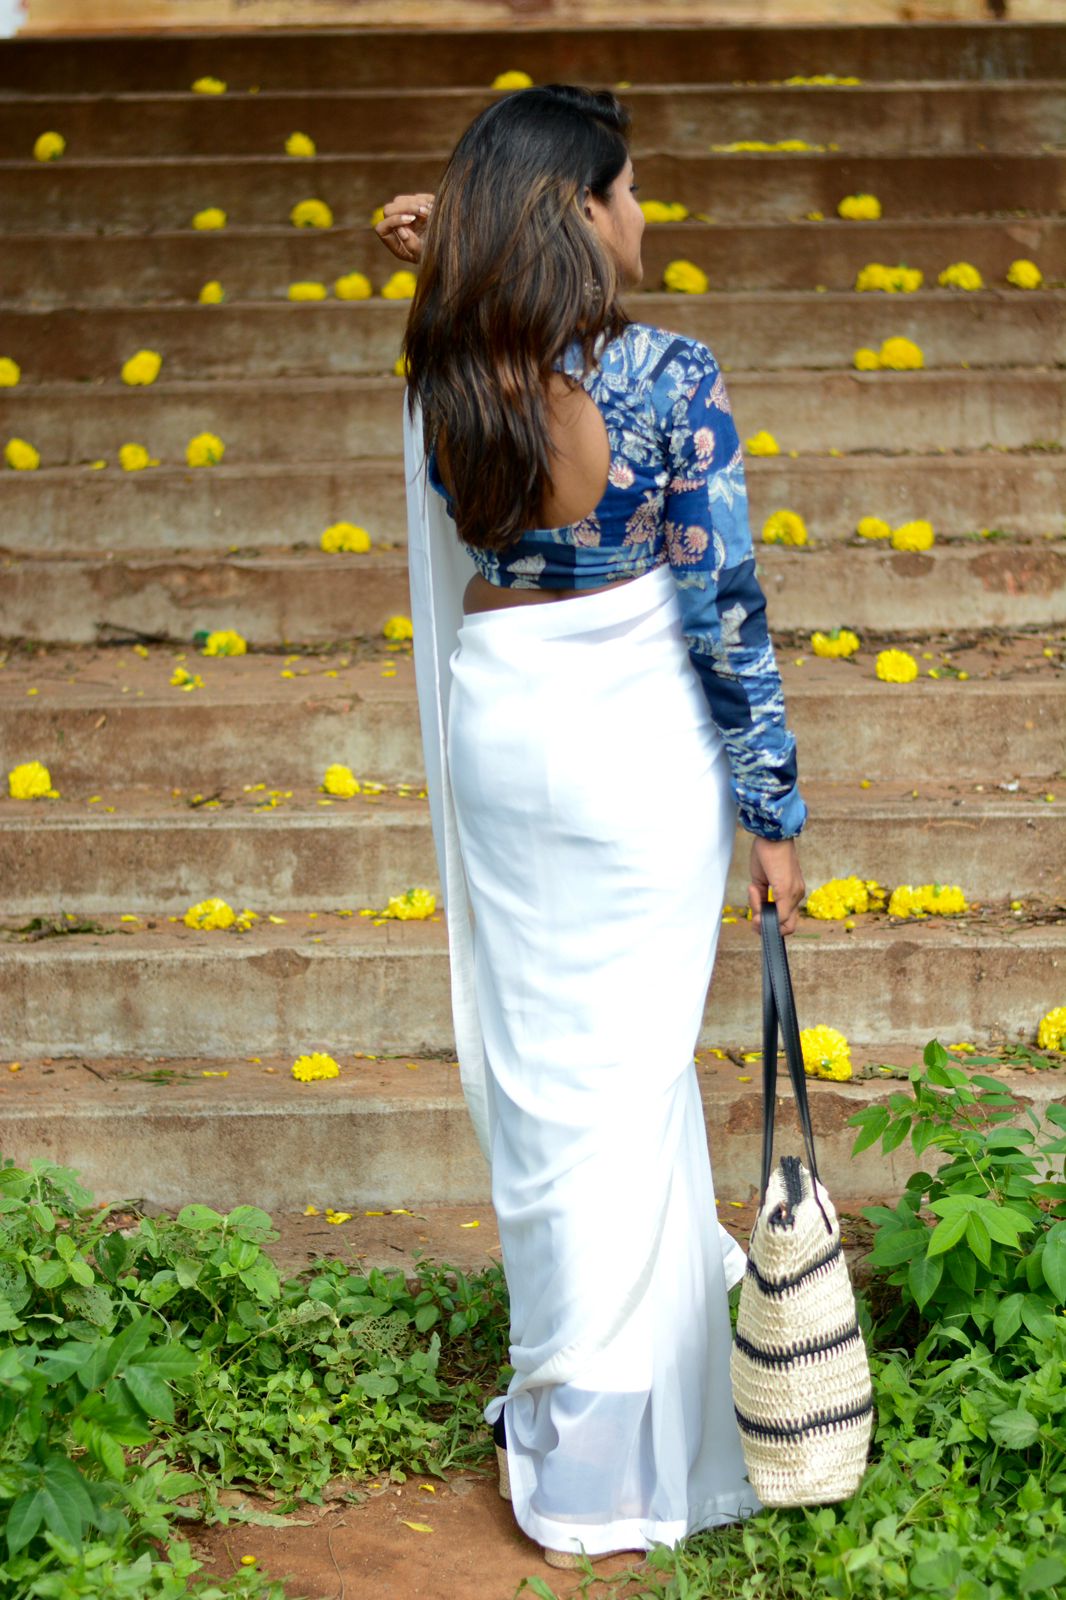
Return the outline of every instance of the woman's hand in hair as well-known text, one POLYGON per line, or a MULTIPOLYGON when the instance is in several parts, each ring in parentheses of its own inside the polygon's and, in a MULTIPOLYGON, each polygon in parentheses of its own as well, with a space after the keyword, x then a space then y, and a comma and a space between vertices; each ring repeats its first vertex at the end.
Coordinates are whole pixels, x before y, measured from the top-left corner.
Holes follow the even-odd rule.
POLYGON ((750 867, 751 879, 748 891, 748 898, 752 913, 752 926, 757 931, 761 931, 761 908, 768 898, 768 890, 772 888, 782 934, 786 936, 794 932, 798 922, 799 908, 806 894, 806 886, 800 866, 795 841, 791 839, 774 841, 755 835, 753 842, 750 867))
POLYGON ((434 201, 434 194, 397 195, 383 206, 383 220, 375 225, 375 232, 388 249, 401 260, 416 264, 421 258, 424 233, 434 201))

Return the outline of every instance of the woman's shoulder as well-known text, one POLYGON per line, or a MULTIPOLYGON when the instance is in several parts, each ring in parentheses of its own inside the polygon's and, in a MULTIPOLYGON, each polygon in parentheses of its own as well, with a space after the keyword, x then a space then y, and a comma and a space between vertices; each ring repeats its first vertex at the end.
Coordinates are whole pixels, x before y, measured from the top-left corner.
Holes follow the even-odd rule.
POLYGON ((716 377, 720 370, 714 354, 707 345, 695 338, 653 325, 630 321, 608 348, 614 367, 623 369, 630 378, 675 393, 706 377, 716 377))

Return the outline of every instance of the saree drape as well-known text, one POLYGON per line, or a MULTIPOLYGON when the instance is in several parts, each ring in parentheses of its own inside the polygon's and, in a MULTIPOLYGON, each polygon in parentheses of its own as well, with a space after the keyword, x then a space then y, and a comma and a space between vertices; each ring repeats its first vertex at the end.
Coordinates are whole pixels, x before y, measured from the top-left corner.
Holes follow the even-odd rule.
POLYGON ((664 565, 615 588, 558 602, 462 615, 462 592, 475 569, 437 495, 427 489, 419 416, 404 418, 415 664, 430 806, 448 926, 455 1038, 464 1094, 488 1161, 511 1305, 511 1384, 485 1410, 491 1422, 504 1410, 514 1515, 529 1537, 558 1551, 640 1549, 750 1514, 762 1506, 746 1478, 730 1383, 727 1289, 742 1278, 747 1257, 718 1222, 694 1053, 714 957, 736 822, 726 753, 684 642, 672 570, 664 565))

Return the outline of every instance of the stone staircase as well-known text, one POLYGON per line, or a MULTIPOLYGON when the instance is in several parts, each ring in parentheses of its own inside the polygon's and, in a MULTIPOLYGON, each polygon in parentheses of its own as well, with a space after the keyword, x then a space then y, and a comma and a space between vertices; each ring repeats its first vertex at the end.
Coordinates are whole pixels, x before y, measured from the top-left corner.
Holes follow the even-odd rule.
MULTIPOLYGON (((360 917, 412 883, 435 886, 409 647, 387 648, 380 629, 407 606, 397 357, 407 306, 383 300, 290 304, 287 284, 363 270, 379 289, 394 265, 367 228, 371 209, 399 189, 432 188, 445 155, 501 68, 521 66, 537 80, 628 81, 641 197, 680 201, 714 219, 648 227, 637 317, 704 338, 727 369, 741 437, 769 428, 783 454, 748 461, 754 535, 779 506, 805 516, 809 548, 758 547, 811 817, 801 848, 808 886, 852 872, 888 883, 958 882, 976 907, 958 921, 805 923, 789 945, 802 1024, 829 1023, 852 1039, 855 1080, 811 1085, 823 1175, 840 1203, 898 1192, 915 1162, 908 1149, 850 1157, 853 1110, 886 1097, 930 1036, 987 1046, 1024 1109, 1062 1097, 1059 1076, 1019 1057, 1045 1010, 1066 1000, 1066 25, 562 30, 403 34, 338 30, 0 42, 0 353, 20 363, 22 383, 0 391, 0 443, 18 435, 41 451, 39 471, 0 470, 0 1152, 72 1163, 101 1196, 273 1208, 482 1204, 487 1190, 452 1065, 444 926, 360 917), (938 542, 920 555, 857 539, 856 520, 932 520, 938 542), (856 373, 852 351, 898 334, 922 345, 924 371, 856 373), (855 273, 871 260, 921 267, 927 287, 912 295, 855 294, 855 273), (210 894, 260 913, 250 932, 194 932, 180 915, 210 894), (59 800, 10 800, 5 773, 32 758, 48 765, 59 800), (704 266, 713 291, 691 298, 652 292, 674 257, 704 266), (889 643, 917 654, 924 676, 908 687, 878 682, 873 659, 889 643), (851 662, 816 659, 810 629, 853 626, 864 646, 851 662), (326 555, 319 534, 341 518, 371 530, 369 555, 326 555), (383 789, 327 804, 321 776, 337 760, 383 789), (826 148, 800 154, 711 154, 711 144, 789 137, 826 148), (122 361, 142 347, 164 355, 159 381, 135 390, 118 380, 122 361), (235 627, 249 642, 246 656, 203 659, 194 632, 235 627), (339 1080, 294 1084, 293 1057, 320 1048, 339 1059, 339 1080), (975 294, 937 288, 937 272, 958 259, 976 263, 989 287, 975 294), (208 429, 226 441, 222 465, 189 470, 185 442, 208 429), (881 197, 881 222, 838 221, 837 200, 859 190, 881 197), (294 229, 289 208, 312 195, 333 207, 331 230, 294 229), (1014 257, 1036 259, 1046 288, 1022 293, 1003 283, 1014 257), (854 88, 784 87, 790 74, 859 75, 854 88), (32 141, 48 128, 68 139, 60 162, 34 162, 32 141), (141 441, 160 465, 123 473, 118 446, 141 441), (213 204, 229 212, 224 232, 194 232, 192 213, 213 204), (297 128, 317 140, 316 159, 287 158, 283 140, 297 128), (190 693, 169 684, 178 663, 205 680, 190 693), (219 97, 188 92, 208 72, 229 84, 219 97), (224 283, 224 305, 196 303, 207 279, 224 283)), ((724 925, 700 1057, 718 1195, 749 1198, 759 1163, 758 945, 743 921, 724 925)), ((748 842, 740 836, 729 897, 744 906, 748 842)))

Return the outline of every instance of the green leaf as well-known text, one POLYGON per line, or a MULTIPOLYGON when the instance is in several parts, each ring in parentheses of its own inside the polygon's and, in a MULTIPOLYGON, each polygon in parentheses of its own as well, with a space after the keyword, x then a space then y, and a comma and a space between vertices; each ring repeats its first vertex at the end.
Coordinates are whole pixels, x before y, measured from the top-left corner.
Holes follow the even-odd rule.
POLYGON ((241 1272, 245 1271, 257 1261, 260 1255, 260 1250, 257 1244, 240 1238, 236 1238, 230 1241, 227 1252, 229 1261, 241 1272))
POLYGON ((51 1233, 55 1231, 55 1217, 50 1207, 43 1203, 37 1202, 30 1207, 31 1216, 39 1228, 46 1232, 51 1233))
POLYGON ((1059 1320, 1051 1311, 1044 1301, 1032 1294, 1027 1294, 1023 1300, 1021 1311, 1022 1320, 1027 1329, 1038 1338, 1049 1338, 1054 1337, 1059 1325, 1059 1320))
POLYGON ((1066 1305, 1066 1222, 1060 1222, 1054 1224, 1047 1234, 1041 1260, 1041 1266, 1045 1282, 1052 1291, 1060 1305, 1066 1305))
POLYGON ((174 1421, 173 1397, 165 1381, 151 1367, 131 1364, 125 1368, 122 1375, 126 1386, 147 1417, 153 1420, 174 1421))
POLYGON ((93 1285, 95 1280, 92 1269, 84 1259, 76 1257, 69 1262, 69 1275, 79 1286, 88 1287, 93 1285))
POLYGON ((977 1265, 972 1254, 967 1251, 954 1250, 945 1257, 948 1274, 957 1287, 970 1298, 975 1294, 977 1265))
POLYGON ((191 1257, 178 1257, 174 1262, 174 1268, 178 1283, 184 1290, 195 1286, 204 1268, 204 1262, 191 1257))
POLYGON ((1032 1444, 1038 1436, 1039 1428, 1036 1418, 1022 1408, 1016 1408, 1003 1411, 989 1418, 988 1425, 991 1436, 999 1443, 1010 1449, 1022 1449, 1032 1444))
POLYGON ((911 1130, 912 1118, 908 1113, 897 1119, 888 1129, 885 1133, 882 1140, 882 1151, 887 1154, 901 1145, 911 1130))
POLYGON ((69 1274, 66 1263, 56 1258, 47 1259, 32 1256, 28 1264, 31 1273, 39 1287, 48 1290, 55 1289, 68 1280, 69 1274))
POLYGON ((851 1120, 861 1124, 861 1131, 857 1136, 851 1150, 852 1157, 867 1148, 877 1141, 890 1121, 890 1114, 886 1106, 874 1106, 864 1110, 851 1120))
POLYGON ((1021 1309, 1024 1297, 1020 1292, 1008 1296, 1000 1302, 992 1323, 997 1346, 1006 1342, 1017 1332, 1021 1324, 1021 1309))
POLYGON ((997 1205, 994 1201, 980 1198, 976 1214, 980 1216, 992 1240, 1017 1248, 1020 1233, 1032 1231, 1034 1224, 1029 1217, 1012 1207, 997 1205))
POLYGON ((908 1576, 911 1586, 920 1591, 934 1590, 942 1593, 953 1589, 961 1570, 961 1556, 959 1550, 952 1546, 944 1546, 935 1555, 912 1562, 908 1576))
POLYGON ((76 1467, 65 1457, 52 1456, 46 1461, 43 1471, 43 1492, 46 1498, 45 1511, 45 1523, 49 1531, 80 1547, 83 1528, 94 1519, 94 1506, 86 1485, 76 1467))
POLYGON ((219 1227, 224 1220, 221 1214, 204 1205, 190 1204, 180 1210, 176 1219, 178 1224, 192 1230, 203 1231, 219 1227))
POLYGON ((908 1273, 908 1285, 918 1307, 923 1308, 938 1288, 942 1277, 944 1264, 942 1255, 932 1256, 919 1256, 911 1261, 908 1273))
POLYGON ((891 1230, 887 1227, 880 1231, 867 1258, 870 1265, 880 1267, 893 1267, 912 1260, 920 1252, 924 1257, 930 1237, 935 1237, 923 1226, 916 1228, 898 1228, 891 1230))
POLYGON ((415 1311, 415 1327, 421 1334, 429 1330, 439 1318, 440 1313, 438 1307, 434 1305, 422 1305, 415 1311))
POLYGON ((946 1067, 950 1061, 949 1055, 938 1039, 934 1038, 927 1043, 923 1052, 923 1062, 928 1067, 946 1067))
POLYGON ((69 1263, 77 1253, 77 1245, 69 1233, 60 1233, 56 1235, 55 1244, 56 1252, 62 1260, 69 1263))
POLYGON ((7 1515, 6 1524, 6 1535, 9 1553, 14 1556, 30 1542, 42 1524, 45 1514, 46 1502, 43 1490, 39 1487, 24 1492, 13 1503, 7 1515))
POLYGON ((931 1256, 942 1253, 950 1249, 958 1243, 967 1229, 969 1219, 966 1214, 962 1213, 945 1218, 933 1230, 929 1241, 927 1254, 931 1256))
POLYGON ((982 1218, 977 1213, 973 1213, 966 1219, 966 1239, 973 1253, 981 1263, 987 1267, 991 1261, 991 1242, 988 1230, 982 1218))
POLYGON ((1019 1583, 1020 1592, 1024 1595, 1037 1594, 1043 1596, 1049 1596, 1055 1592, 1055 1586, 1061 1584, 1066 1577, 1066 1560, 1053 1554, 1039 1557, 1021 1573, 1019 1583))
POLYGON ((935 1062, 929 1064, 926 1076, 929 1083, 942 1087, 950 1088, 954 1087, 953 1080, 946 1063, 935 1062))
POLYGON ((235 1208, 227 1214, 226 1220, 228 1227, 247 1238, 257 1234, 265 1235, 274 1232, 272 1220, 268 1213, 254 1206, 244 1205, 235 1208))

